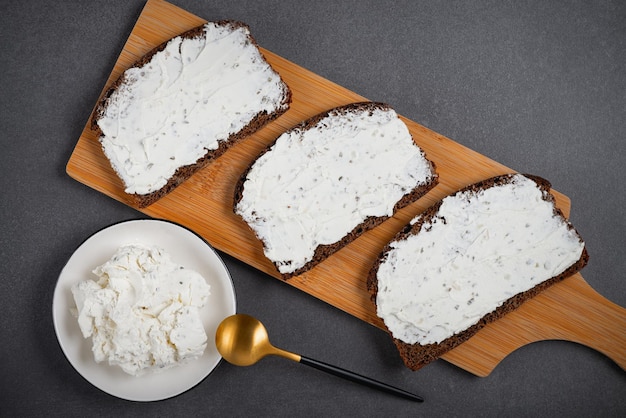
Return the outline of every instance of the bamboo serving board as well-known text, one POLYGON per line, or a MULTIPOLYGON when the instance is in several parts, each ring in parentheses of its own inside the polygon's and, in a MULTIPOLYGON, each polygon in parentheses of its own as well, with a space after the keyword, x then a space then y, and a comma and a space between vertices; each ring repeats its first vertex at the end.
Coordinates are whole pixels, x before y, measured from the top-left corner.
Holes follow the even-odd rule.
MULTIPOLYGON (((216 248, 274 277, 279 277, 272 264, 264 257, 261 244, 243 221, 233 214, 232 205, 235 183, 244 170, 261 150, 283 132, 301 121, 329 108, 366 99, 262 48, 263 54, 291 88, 293 100, 290 110, 274 122, 236 146, 155 204, 139 210, 152 217, 174 221, 194 230, 216 248)), ((485 376, 509 353, 530 342, 548 339, 560 339, 578 342, 601 351, 626 370, 626 310, 612 303, 594 291, 579 273, 542 293, 502 319, 489 325, 469 340, 445 355, 444 359, 476 375, 485 376)), ((289 284, 375 326, 384 328, 369 298, 365 283, 368 270, 383 247, 410 219, 440 199, 464 186, 492 176, 512 172, 509 168, 403 117, 415 140, 436 165, 440 180, 439 185, 419 201, 405 208, 378 227, 368 232, 307 273, 290 280, 289 284)), ((118 59, 102 93, 133 63, 152 48, 178 34, 201 24, 204 20, 162 0, 148 0, 118 59)), ((67 173, 76 180, 128 205, 134 206, 124 193, 122 184, 109 165, 88 121, 67 164, 67 173)), ((569 198, 555 191, 558 207, 568 216, 570 207, 569 198)))

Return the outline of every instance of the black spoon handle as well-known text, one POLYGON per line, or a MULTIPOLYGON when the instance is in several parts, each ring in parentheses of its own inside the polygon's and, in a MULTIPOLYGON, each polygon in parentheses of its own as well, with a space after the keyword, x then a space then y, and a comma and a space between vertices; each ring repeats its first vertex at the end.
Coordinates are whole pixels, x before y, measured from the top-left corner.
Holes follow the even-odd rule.
POLYGON ((396 395, 408 399, 418 402, 423 402, 424 400, 419 396, 401 389, 389 385, 375 380, 335 366, 327 364, 323 362, 302 356, 301 355, 300 363, 329 373, 346 379, 355 382, 396 395))

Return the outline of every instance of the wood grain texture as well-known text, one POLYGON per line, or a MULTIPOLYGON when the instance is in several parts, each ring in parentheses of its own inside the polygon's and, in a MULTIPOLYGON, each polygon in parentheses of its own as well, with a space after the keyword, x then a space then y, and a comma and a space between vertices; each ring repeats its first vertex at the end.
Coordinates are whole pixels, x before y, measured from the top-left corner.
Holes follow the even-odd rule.
MULTIPOLYGON (((243 171, 259 152, 285 130, 318 113, 337 106, 367 99, 262 48, 263 55, 281 75, 294 94, 291 109, 277 120, 234 147, 161 200, 140 211, 152 217, 171 220, 194 230, 216 248, 274 277, 279 277, 273 265, 264 257, 261 245, 247 225, 231 212, 235 184, 243 171)), ((580 342, 604 353, 626 369, 626 311, 599 295, 577 274, 541 294, 504 318, 486 327, 468 341, 445 355, 444 359, 476 375, 485 376, 507 355, 519 347, 534 341, 557 338, 580 342)), ((378 227, 368 232, 307 273, 290 280, 289 284, 375 326, 384 328, 368 295, 365 280, 374 259, 386 243, 413 217, 440 199, 464 186, 497 175, 514 171, 410 120, 403 118, 415 140, 435 164, 440 177, 440 184, 423 198, 402 210, 378 227)), ((157 45, 184 31, 202 24, 204 20, 162 0, 148 0, 112 71, 102 93, 134 62, 157 45)), ((122 184, 109 165, 88 121, 67 164, 67 173, 75 179, 132 207, 131 200, 124 194, 122 184)), ((570 205, 569 198, 553 190, 559 207, 568 217, 570 205)))

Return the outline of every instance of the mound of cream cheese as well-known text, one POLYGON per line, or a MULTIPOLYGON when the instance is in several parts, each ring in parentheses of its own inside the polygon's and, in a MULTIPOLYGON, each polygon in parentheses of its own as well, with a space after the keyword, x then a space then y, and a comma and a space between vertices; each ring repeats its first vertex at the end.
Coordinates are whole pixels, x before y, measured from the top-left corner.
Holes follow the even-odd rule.
POLYGON ((415 144, 407 127, 399 118, 394 110, 389 108, 368 106, 354 110, 330 113, 312 126, 305 129, 298 127, 282 134, 268 151, 254 162, 245 180, 242 197, 234 210, 247 222, 264 244, 265 255, 276 264, 281 273, 292 273, 311 261, 318 246, 336 243, 369 217, 391 216, 396 203, 414 188, 432 181, 434 174, 422 150, 415 144))
POLYGON ((264 59, 255 43, 251 41, 249 29, 245 26, 233 26, 229 24, 206 23, 203 35, 193 38, 176 37, 169 41, 163 50, 158 52, 143 66, 130 68, 124 72, 123 81, 109 97, 103 115, 96 121, 102 133, 101 141, 103 149, 111 164, 124 183, 126 194, 147 194, 161 189, 178 168, 195 163, 210 150, 214 150, 232 134, 239 132, 261 112, 273 113, 287 106, 283 101, 286 87, 279 76, 264 59))
POLYGON ((91 337, 93 354, 96 362, 106 361, 111 365, 117 365, 130 375, 140 375, 149 370, 160 371, 177 365, 187 360, 200 357, 206 348, 207 338, 199 311, 206 304, 210 294, 210 287, 200 274, 175 263, 165 251, 159 248, 140 245, 128 245, 120 248, 111 259, 93 270, 98 280, 85 280, 72 287, 79 327, 85 339, 91 337))
POLYGON ((531 179, 516 174, 509 183, 495 186, 477 192, 467 191, 444 198, 436 216, 422 225, 419 232, 391 243, 391 247, 378 269, 377 313, 394 337, 410 344, 418 343, 422 345, 438 343, 474 325, 484 316, 493 311, 508 299, 562 273, 580 258, 585 244, 563 217, 555 215, 553 202, 544 199, 544 192, 531 179))

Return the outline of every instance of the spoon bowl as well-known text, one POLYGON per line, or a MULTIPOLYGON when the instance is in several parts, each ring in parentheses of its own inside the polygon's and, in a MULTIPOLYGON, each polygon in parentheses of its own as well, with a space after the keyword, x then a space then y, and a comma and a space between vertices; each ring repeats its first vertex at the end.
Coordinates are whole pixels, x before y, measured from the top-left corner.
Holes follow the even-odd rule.
POLYGON ((254 364, 267 355, 278 355, 299 362, 301 356, 278 349, 271 344, 269 338, 267 331, 263 324, 258 320, 251 316, 243 314, 237 314, 228 317, 221 322, 216 331, 216 345, 218 350, 224 359, 233 364, 239 366, 249 366, 254 364))
POLYGON ((238 366, 251 366, 268 355, 277 355, 315 368, 340 377, 419 402, 424 400, 420 397, 411 393, 360 375, 350 371, 274 347, 270 342, 267 330, 260 321, 253 317, 245 314, 235 314, 224 319, 217 328, 215 338, 216 347, 223 358, 228 362, 238 366))

